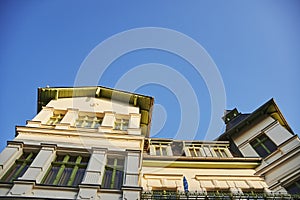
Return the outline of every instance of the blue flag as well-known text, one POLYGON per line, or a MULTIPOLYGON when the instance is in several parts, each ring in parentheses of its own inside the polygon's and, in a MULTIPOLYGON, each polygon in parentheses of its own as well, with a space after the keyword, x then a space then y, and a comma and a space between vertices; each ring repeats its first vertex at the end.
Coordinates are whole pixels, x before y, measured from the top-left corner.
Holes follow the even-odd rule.
POLYGON ((188 183, 186 178, 184 175, 183 180, 183 184, 185 193, 186 192, 188 192, 188 183))

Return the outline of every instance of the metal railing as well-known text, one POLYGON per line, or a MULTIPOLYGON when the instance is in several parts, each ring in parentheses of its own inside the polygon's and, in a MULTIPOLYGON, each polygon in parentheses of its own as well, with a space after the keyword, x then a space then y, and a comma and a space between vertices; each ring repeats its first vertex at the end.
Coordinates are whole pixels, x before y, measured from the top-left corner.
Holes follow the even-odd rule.
POLYGON ((254 193, 256 192, 242 194, 244 193, 237 194, 221 192, 209 192, 205 193, 195 192, 167 192, 169 191, 159 192, 155 191, 155 192, 151 191, 147 192, 143 191, 145 192, 142 192, 141 200, 188 200, 186 199, 193 200, 200 200, 205 199, 210 200, 239 200, 237 199, 244 200, 289 200, 289 199, 293 200, 300 199, 300 194, 293 195, 287 194, 273 193, 269 194, 265 193, 254 193))

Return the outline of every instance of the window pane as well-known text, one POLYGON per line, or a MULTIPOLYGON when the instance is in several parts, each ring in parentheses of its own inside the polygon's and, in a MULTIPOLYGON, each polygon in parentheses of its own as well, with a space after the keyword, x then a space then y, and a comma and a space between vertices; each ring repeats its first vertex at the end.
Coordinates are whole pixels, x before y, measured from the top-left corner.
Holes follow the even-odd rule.
POLYGON ((66 155, 58 155, 56 158, 57 163, 58 162, 62 162, 65 156, 66 155))
POLYGON ((116 172, 116 176, 115 180, 114 184, 115 182, 114 188, 119 189, 121 188, 123 180, 123 171, 121 171, 117 170, 116 172))
POLYGON ((44 184, 56 185, 71 186, 76 186, 82 181, 89 158, 85 156, 86 157, 77 156, 61 155, 60 154, 52 164, 51 168, 46 176, 43 181, 44 184), (80 160, 85 161, 83 162, 79 162, 80 160))
POLYGON ((19 164, 14 164, 11 168, 2 179, 2 181, 7 182, 11 182, 13 181, 13 177, 16 172, 17 172, 21 165, 19 164))
POLYGON ((277 147, 272 140, 271 140, 264 134, 263 134, 254 139, 250 144, 261 157, 264 158, 273 152, 277 149, 277 147))
POLYGON ((15 163, 2 178, 1 181, 7 182, 11 182, 24 175, 24 174, 29 167, 36 155, 36 153, 28 152, 24 152, 20 157, 20 158, 15 161, 15 163))
POLYGON ((269 139, 265 141, 264 144, 268 149, 270 152, 274 152, 277 148, 275 144, 270 140, 269 139))
POLYGON ((95 116, 83 115, 79 115, 78 119, 76 121, 76 127, 87 128, 97 128, 101 125, 102 121, 102 118, 95 116))
POLYGON ((64 185, 66 186, 70 178, 73 168, 68 168, 70 167, 66 168, 65 168, 62 174, 58 183, 58 185, 64 185))
POLYGON ((76 186, 81 183, 82 180, 85 172, 85 169, 83 168, 79 168, 76 174, 74 181, 72 185, 75 186, 76 186))
POLYGON ((44 179, 44 184, 52 184, 54 181, 56 176, 59 169, 59 167, 53 166, 50 170, 45 180, 44 179))
POLYGON ((117 165, 120 166, 122 166, 122 169, 124 165, 124 161, 126 160, 122 159, 118 159, 117 161, 117 165))
POLYGON ((263 148, 264 147, 259 145, 255 147, 256 152, 262 157, 265 158, 268 154, 268 152, 263 148))
POLYGON ((112 177, 112 168, 106 168, 103 181, 103 188, 110 188, 112 177))
POLYGON ((59 123, 61 123, 59 122, 63 119, 64 115, 65 114, 55 114, 51 117, 50 118, 47 123, 47 125, 55 125, 59 123))
POLYGON ((114 130, 115 129, 116 130, 120 130, 124 131, 128 129, 129 121, 130 120, 124 119, 116 119, 115 124, 114 130))
POLYGON ((104 188, 111 189, 121 189, 121 187, 123 183, 123 177, 124 171, 123 173, 124 165, 124 157, 121 157, 113 155, 109 155, 109 157, 107 160, 107 164, 105 168, 105 171, 102 183, 102 187, 104 188))
POLYGON ((298 180, 296 181, 287 187, 286 186, 286 190, 287 190, 289 194, 300 194, 300 180, 298 180))

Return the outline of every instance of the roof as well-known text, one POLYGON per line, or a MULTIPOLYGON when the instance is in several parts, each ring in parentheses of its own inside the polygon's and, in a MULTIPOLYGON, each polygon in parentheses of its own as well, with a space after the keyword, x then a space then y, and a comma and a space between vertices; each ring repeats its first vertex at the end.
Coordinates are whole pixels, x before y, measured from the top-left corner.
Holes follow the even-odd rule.
POLYGON ((37 112, 38 112, 52 100, 56 100, 62 98, 87 97, 91 97, 109 99, 120 102, 127 103, 134 106, 139 107, 141 116, 141 121, 140 125, 141 125, 142 134, 149 137, 151 122, 152 112, 154 101, 153 97, 143 95, 114 89, 101 86, 88 86, 86 87, 54 87, 38 88, 38 93, 37 112))
POLYGON ((291 133, 294 134, 293 130, 290 127, 282 114, 273 98, 272 98, 253 112, 249 114, 244 114, 240 116, 242 117, 236 120, 231 126, 227 128, 225 132, 215 140, 222 140, 227 138, 231 135, 240 131, 248 126, 257 119, 266 115, 270 116, 276 120, 285 128, 291 133))

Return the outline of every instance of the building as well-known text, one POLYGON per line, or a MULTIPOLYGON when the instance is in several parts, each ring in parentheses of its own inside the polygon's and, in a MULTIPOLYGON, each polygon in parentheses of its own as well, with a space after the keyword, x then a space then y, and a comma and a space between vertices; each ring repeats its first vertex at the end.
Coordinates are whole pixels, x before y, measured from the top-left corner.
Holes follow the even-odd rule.
POLYGON ((125 92, 99 86, 97 87, 60 88, 38 88, 38 114, 31 120, 27 121, 26 126, 16 126, 16 139, 8 142, 6 147, 0 155, 0 199, 9 199, 125 199, 129 200, 142 199, 203 199, 207 198, 216 199, 286 199, 297 198, 300 191, 300 141, 298 136, 294 134, 281 113, 273 99, 269 101, 250 114, 240 114, 237 109, 227 111, 224 117, 226 125, 226 131, 213 141, 183 141, 168 139, 150 138, 151 117, 154 99, 152 97, 125 92))

